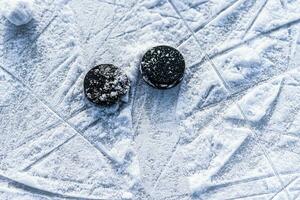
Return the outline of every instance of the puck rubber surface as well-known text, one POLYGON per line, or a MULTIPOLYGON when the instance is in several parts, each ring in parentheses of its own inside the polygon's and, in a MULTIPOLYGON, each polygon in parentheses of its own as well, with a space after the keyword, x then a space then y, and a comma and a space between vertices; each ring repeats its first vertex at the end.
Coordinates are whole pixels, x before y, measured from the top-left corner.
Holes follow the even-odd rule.
POLYGON ((185 68, 185 62, 183 57, 181 53, 176 49, 172 47, 168 46, 156 46, 147 51, 143 57, 140 68, 141 73, 144 80, 150 85, 157 88, 164 89, 173 87, 179 83, 183 79, 185 68))
POLYGON ((111 105, 119 101, 121 97, 127 93, 130 87, 130 82, 126 74, 117 67, 111 64, 101 64, 91 69, 86 75, 84 79, 84 92, 87 98, 92 102, 98 105, 102 105, 106 106, 111 105))

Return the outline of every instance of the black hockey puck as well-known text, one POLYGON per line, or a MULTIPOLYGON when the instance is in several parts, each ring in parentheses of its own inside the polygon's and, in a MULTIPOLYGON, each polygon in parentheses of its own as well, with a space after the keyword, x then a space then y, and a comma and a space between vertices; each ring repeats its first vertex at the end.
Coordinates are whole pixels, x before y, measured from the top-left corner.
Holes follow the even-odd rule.
POLYGON ((140 68, 141 73, 144 80, 150 85, 154 87, 162 89, 174 87, 176 85, 183 79, 185 68, 185 63, 184 59, 182 55, 179 51, 172 47, 168 46, 156 46, 147 51, 143 57, 140 68))
POLYGON ((98 105, 108 106, 113 104, 119 101, 122 96, 128 92, 130 86, 130 82, 126 74, 122 72, 119 68, 111 64, 101 64, 91 69, 86 75, 84 79, 84 92, 87 98, 92 102, 98 105))

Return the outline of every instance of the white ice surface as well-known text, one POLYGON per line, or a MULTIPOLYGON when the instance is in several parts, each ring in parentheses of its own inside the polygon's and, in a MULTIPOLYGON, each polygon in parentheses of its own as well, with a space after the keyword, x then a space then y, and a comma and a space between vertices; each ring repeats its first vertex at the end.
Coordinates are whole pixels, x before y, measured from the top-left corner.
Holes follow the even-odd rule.
POLYGON ((0 199, 35 199, 39 200, 50 199, 140 199, 185 200, 189 199, 210 200, 227 200, 232 199, 259 200, 263 199, 296 200, 300 198, 300 111, 300 0, 83 0, 35 0, 33 4, 33 19, 27 25, 16 27, 4 17, 0 18, 0 193, 0 199), (163 44, 170 45, 177 48, 184 56, 186 63, 186 74, 181 84, 169 90, 157 90, 145 84, 138 72, 139 64, 143 53, 151 47, 163 44), (83 79, 86 72, 95 65, 102 63, 112 63, 122 68, 131 79, 131 90, 122 103, 108 108, 97 107, 88 102, 83 93, 83 79))

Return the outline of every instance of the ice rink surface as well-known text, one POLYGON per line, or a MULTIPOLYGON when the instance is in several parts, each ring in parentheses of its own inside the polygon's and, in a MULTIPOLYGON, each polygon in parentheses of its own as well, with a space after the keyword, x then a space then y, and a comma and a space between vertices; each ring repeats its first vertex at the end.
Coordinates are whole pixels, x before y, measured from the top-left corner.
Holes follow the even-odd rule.
POLYGON ((16 27, 1 16, 0 23, 0 200, 88 199, 127 200, 131 199, 146 200, 300 200, 300 0, 102 0, 36 0, 34 6, 34 19, 27 25, 16 27), (173 46, 183 54, 186 62, 186 73, 182 83, 169 90, 156 90, 145 84, 138 71, 142 55, 151 47, 163 44, 173 46), (111 63, 123 69, 130 76, 132 86, 129 95, 124 98, 121 104, 107 108, 97 107, 88 102, 83 93, 83 78, 87 71, 94 66, 103 63, 111 63))

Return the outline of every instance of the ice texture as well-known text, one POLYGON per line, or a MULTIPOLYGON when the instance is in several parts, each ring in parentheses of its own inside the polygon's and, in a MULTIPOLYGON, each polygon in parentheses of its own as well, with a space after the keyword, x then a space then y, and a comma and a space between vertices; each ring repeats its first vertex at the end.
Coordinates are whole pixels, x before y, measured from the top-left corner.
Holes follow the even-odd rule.
POLYGON ((24 26, 15 26, 4 17, 0 19, 0 199, 60 200, 64 199, 151 200, 233 200, 237 199, 252 200, 296 200, 300 198, 299 168, 300 164, 300 58, 300 0, 152 0, 35 0, 33 6, 33 20, 24 26), (179 50, 184 57, 186 64, 185 76, 180 84, 167 90, 158 90, 147 85, 138 71, 143 53, 157 45, 169 45, 179 50), (85 98, 83 88, 84 75, 94 66, 109 63, 118 66, 126 73, 131 82, 130 90, 121 102, 111 107, 96 107, 85 98))

